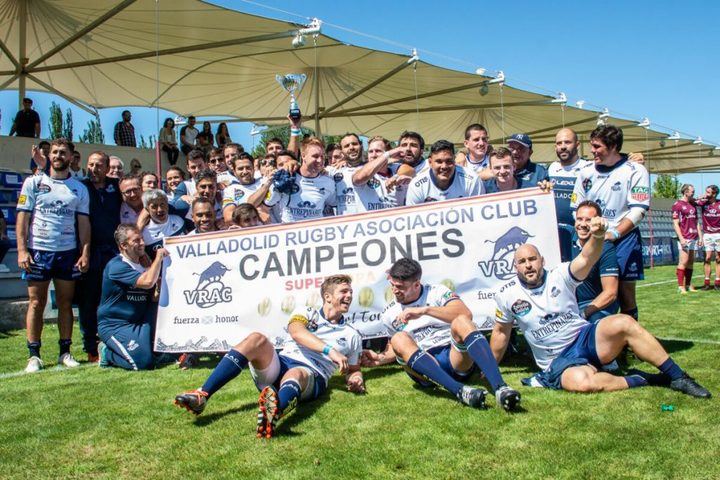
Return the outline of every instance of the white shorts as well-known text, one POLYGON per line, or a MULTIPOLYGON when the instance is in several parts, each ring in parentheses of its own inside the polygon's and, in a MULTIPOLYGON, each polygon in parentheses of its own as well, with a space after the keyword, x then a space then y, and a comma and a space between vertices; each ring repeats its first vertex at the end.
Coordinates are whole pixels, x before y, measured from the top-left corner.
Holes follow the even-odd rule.
POLYGON ((688 240, 687 239, 686 244, 684 248, 679 240, 677 244, 678 246, 678 251, 693 251, 698 250, 698 245, 697 247, 698 240, 688 240))
POLYGON ((306 400, 312 396, 315 388, 315 372, 309 367, 303 366, 292 360, 285 357, 282 360, 275 349, 270 365, 267 368, 260 370, 253 368, 252 364, 249 365, 250 373, 257 388, 260 391, 268 386, 274 385, 282 379, 278 378, 285 373, 289 368, 300 368, 306 370, 308 374, 308 380, 307 384, 301 393, 300 400, 306 400))
POLYGON ((707 233, 703 235, 703 244, 706 252, 712 251, 716 252, 720 252, 720 233, 707 233))

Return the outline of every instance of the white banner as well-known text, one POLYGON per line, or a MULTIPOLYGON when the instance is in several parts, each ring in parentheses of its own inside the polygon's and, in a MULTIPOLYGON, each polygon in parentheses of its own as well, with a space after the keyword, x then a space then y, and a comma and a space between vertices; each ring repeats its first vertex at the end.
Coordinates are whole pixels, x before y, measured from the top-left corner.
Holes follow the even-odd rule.
POLYGON ((424 283, 440 283, 457 292, 473 313, 475 322, 482 329, 492 328, 495 307, 493 290, 513 278, 512 261, 515 250, 526 241, 537 245, 550 268, 560 262, 556 216, 553 195, 534 188, 507 193, 488 195, 311 221, 197 235, 167 238, 164 243, 170 254, 163 265, 162 284, 154 349, 163 352, 225 351, 254 331, 265 333, 277 346, 282 342, 289 313, 296 307, 306 305, 321 306, 319 288, 325 276, 341 273, 352 276, 354 296, 348 320, 367 338, 385 336, 386 332, 379 321, 379 315, 392 296, 385 272, 398 258, 409 257, 421 262, 424 283))

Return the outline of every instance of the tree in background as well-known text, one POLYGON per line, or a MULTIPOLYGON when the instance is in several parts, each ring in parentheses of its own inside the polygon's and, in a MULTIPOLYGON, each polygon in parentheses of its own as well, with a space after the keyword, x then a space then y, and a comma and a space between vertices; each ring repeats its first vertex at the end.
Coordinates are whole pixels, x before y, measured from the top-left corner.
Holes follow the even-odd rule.
POLYGON ((677 199, 680 195, 681 184, 675 176, 668 174, 659 174, 653 185, 653 195, 657 198, 677 199))
MULTIPOLYGON (((282 140, 284 145, 287 146, 290 139, 290 133, 288 125, 280 125, 276 126, 270 127, 260 133, 260 142, 254 147, 250 153, 255 158, 260 158, 266 154, 265 145, 270 139, 275 138, 282 140)), ((343 136, 323 135, 322 139, 325 144, 332 143, 338 143, 343 136)), ((315 135, 314 130, 303 127, 301 129, 301 137, 308 135, 315 135)))
POLYGON ((60 107, 56 102, 52 102, 50 107, 49 130, 51 139, 61 138, 63 134, 63 124, 62 111, 60 107))
POLYGON ((69 108, 66 110, 65 119, 62 130, 63 132, 62 137, 72 141, 73 135, 73 123, 72 112, 69 108))
POLYGON ((155 147, 156 143, 156 139, 155 135, 150 135, 147 141, 145 139, 143 135, 140 135, 140 139, 139 148, 148 149, 156 148, 155 147))
POLYGON ((104 136, 100 122, 98 117, 98 119, 89 121, 87 127, 79 137, 79 141, 82 143, 100 144, 104 144, 105 142, 104 136))

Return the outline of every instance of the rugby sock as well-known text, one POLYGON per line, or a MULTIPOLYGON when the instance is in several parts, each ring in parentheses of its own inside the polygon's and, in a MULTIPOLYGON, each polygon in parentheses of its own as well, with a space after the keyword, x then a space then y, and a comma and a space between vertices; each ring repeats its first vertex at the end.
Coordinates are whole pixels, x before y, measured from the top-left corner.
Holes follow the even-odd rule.
MULTIPOLYGON (((710 284, 710 279, 709 277, 705 277, 704 280, 704 284, 705 286, 709 286, 710 284)), ((717 280, 716 281, 717 283, 717 280)))
POLYGON ((61 339, 58 341, 59 347, 59 355, 62 355, 70 352, 70 347, 72 343, 72 339, 61 339))
POLYGON ((628 385, 628 388, 634 388, 646 386, 648 385, 648 382, 643 376, 635 374, 637 375, 630 375, 623 377, 626 381, 628 385))
POLYGON ((692 277, 693 269, 685 269, 685 286, 687 287, 691 286, 692 281, 692 277))
POLYGON ((480 368, 490 384, 492 388, 493 392, 505 384, 489 345, 483 334, 479 331, 474 331, 467 335, 464 341, 468 353, 474 361, 480 368))
POLYGON ((651 386, 665 386, 669 385, 670 381, 670 377, 662 373, 650 373, 640 370, 636 369, 632 369, 628 371, 629 376, 638 377, 642 377, 647 384, 651 386))
POLYGON ((682 369, 669 357, 666 361, 661 364, 658 368, 661 372, 669 376, 673 381, 682 377, 684 373, 682 369))
POLYGON ((463 386, 461 383, 455 380, 440 367, 436 360, 432 356, 421 350, 417 350, 409 359, 407 364, 410 368, 431 380, 441 385, 451 393, 456 396, 463 386))
POLYGON ((683 269, 678 269, 680 268, 676 269, 676 275, 678 283, 678 286, 682 287, 683 285, 684 287, 684 282, 685 270, 683 269))
POLYGON ((29 351, 29 357, 35 356, 39 358, 40 358, 40 354, 41 342, 39 341, 33 342, 27 341, 27 347, 29 351))
POLYGON ((299 399, 301 392, 301 388, 299 383, 295 380, 287 380, 281 384, 280 388, 278 392, 278 408, 283 412, 294 399, 299 399))
POLYGON ((208 394, 208 398, 231 380, 239 375, 244 368, 248 365, 248 359, 242 354, 236 350, 232 349, 225 354, 201 388, 202 391, 208 394))

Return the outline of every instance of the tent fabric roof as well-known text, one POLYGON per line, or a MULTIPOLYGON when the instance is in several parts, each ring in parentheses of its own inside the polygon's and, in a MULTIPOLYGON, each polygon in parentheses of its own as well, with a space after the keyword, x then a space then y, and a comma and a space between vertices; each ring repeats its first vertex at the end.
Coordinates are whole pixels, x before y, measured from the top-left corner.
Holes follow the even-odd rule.
MULTIPOLYGON (((0 85, 5 89, 32 89, 60 94, 86 109, 120 106, 157 106, 185 115, 229 117, 265 125, 284 123, 288 108, 288 96, 275 81, 275 73, 305 73, 308 79, 298 99, 308 126, 332 135, 351 131, 366 135, 382 135, 394 140, 403 130, 418 130, 429 142, 442 138, 461 143, 466 125, 477 122, 487 126, 494 144, 502 144, 504 137, 516 132, 529 132, 535 145, 533 158, 543 163, 554 160, 553 135, 564 125, 571 126, 584 137, 597 125, 598 113, 553 103, 551 97, 499 84, 482 85, 493 78, 410 61, 411 53, 400 55, 349 45, 325 35, 307 36, 305 45, 294 49, 290 41, 303 26, 232 11, 197 0, 160 1, 150 0, 0 0, 1 43, 4 54, 0 59, 0 85)), ((713 145, 693 145, 692 140, 667 141, 668 134, 640 127, 633 121, 610 117, 606 121, 625 128, 626 150, 645 152, 652 172, 706 168, 720 165, 713 145)))

